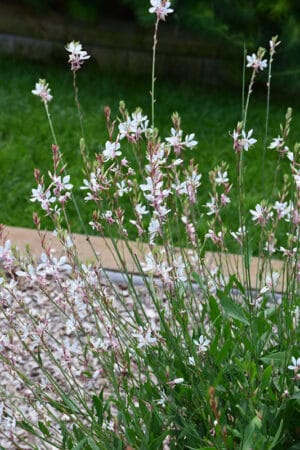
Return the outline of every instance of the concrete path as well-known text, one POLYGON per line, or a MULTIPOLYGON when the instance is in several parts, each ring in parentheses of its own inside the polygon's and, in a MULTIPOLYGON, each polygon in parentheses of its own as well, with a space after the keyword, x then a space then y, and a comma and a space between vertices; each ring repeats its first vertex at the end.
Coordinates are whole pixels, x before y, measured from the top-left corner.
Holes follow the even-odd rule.
MULTIPOLYGON (((89 236, 88 239, 85 235, 73 234, 74 239, 80 260, 84 262, 96 262, 97 257, 100 262, 102 267, 107 270, 120 272, 122 269, 120 265, 120 260, 115 260, 116 251, 114 244, 111 240, 100 237, 89 236), (96 256, 94 252, 90 244, 92 245, 96 253, 96 256)), ((28 247, 31 253, 38 259, 43 251, 40 238, 36 230, 9 226, 5 228, 5 233, 13 245, 17 246, 21 253, 25 251, 28 247)), ((128 272, 134 273, 138 273, 134 260, 135 256, 140 262, 144 260, 144 256, 149 251, 149 247, 145 244, 140 244, 130 241, 129 244, 131 252, 128 249, 124 242, 120 240, 115 244, 119 253, 128 272)), ((226 265, 224 254, 222 257, 222 263, 223 267, 227 267, 231 273, 235 273, 236 270, 241 271, 242 265, 242 261, 241 256, 231 254, 226 256, 226 265)), ((47 232, 45 238, 46 245, 56 250, 58 255, 63 253, 62 247, 58 240, 51 232, 47 232)), ((251 275, 252 287, 255 288, 257 268, 259 262, 257 257, 252 257, 250 271, 251 275)), ((215 253, 206 253, 206 264, 213 267, 220 264, 215 253)), ((272 260, 272 270, 279 272, 282 270, 282 261, 276 260, 272 260)))

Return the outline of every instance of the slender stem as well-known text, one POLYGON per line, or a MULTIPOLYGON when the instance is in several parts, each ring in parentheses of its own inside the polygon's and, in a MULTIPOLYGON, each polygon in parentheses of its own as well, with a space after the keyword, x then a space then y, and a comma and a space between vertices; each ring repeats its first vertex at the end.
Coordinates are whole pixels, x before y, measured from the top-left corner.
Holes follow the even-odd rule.
POLYGON ((246 101, 246 104, 243 113, 243 128, 244 132, 246 128, 247 117, 249 106, 250 97, 252 92, 252 90, 254 83, 256 75, 256 71, 257 70, 253 69, 251 79, 249 85, 246 101))
POLYGON ((273 58, 271 53, 270 55, 268 71, 267 92, 266 114, 265 129, 264 142, 263 147, 263 151, 262 172, 262 191, 264 197, 265 195, 265 170, 266 152, 267 140, 268 136, 269 120, 270 102, 271 82, 272 64, 273 58))
MULTIPOLYGON (((243 148, 239 154, 238 165, 238 179, 239 201, 239 220, 241 229, 243 230, 245 225, 244 202, 243 170, 243 148)), ((242 243, 244 264, 243 267, 243 278, 246 283, 249 294, 252 296, 251 291, 251 278, 250 274, 249 253, 247 233, 243 236, 242 243)), ((255 67, 252 72, 247 94, 245 107, 243 109, 242 128, 243 132, 245 132, 250 99, 257 71, 256 71, 255 67)), ((244 97, 242 102, 244 106, 244 97)), ((244 83, 244 76, 243 81, 244 83)))
MULTIPOLYGON (((74 192, 71 192, 71 196, 80 224, 83 231, 86 236, 86 239, 90 246, 97 261, 99 261, 99 259, 95 249, 90 240, 87 229, 80 213, 80 211, 77 202, 73 193, 74 192)), ((58 142, 55 133, 52 121, 47 102, 45 100, 44 104, 50 128, 55 145, 58 145, 58 142)), ((62 165, 64 165, 63 159, 62 161, 61 159, 62 165)))
POLYGON ((79 119, 80 123, 81 130, 84 141, 86 141, 85 136, 85 134, 83 122, 83 118, 80 104, 78 94, 78 89, 76 81, 76 73, 77 72, 73 71, 73 81, 74 93, 74 97, 77 109, 79 119))
POLYGON ((151 90, 151 94, 150 92, 151 97, 151 101, 152 121, 152 128, 154 128, 155 120, 155 110, 154 105, 156 101, 155 98, 155 80, 156 82, 155 73, 156 54, 157 40, 158 26, 159 22, 159 18, 157 16, 157 19, 155 23, 154 37, 153 46, 152 65, 152 69, 151 90))
POLYGON ((90 166, 88 157, 89 155, 88 148, 86 142, 85 132, 84 128, 82 111, 81 108, 78 95, 78 87, 76 81, 76 71, 73 71, 73 78, 74 98, 77 109, 80 125, 82 137, 80 140, 80 152, 87 174, 90 170, 90 166))
POLYGON ((245 81, 246 75, 245 77, 246 69, 246 62, 245 64, 247 51, 246 49, 245 42, 244 44, 243 61, 242 81, 242 117, 244 116, 245 106, 245 81))
POLYGON ((53 139, 54 144, 57 145, 58 145, 57 139, 55 133, 52 121, 48 106, 48 104, 45 100, 44 103, 44 104, 47 117, 53 139))

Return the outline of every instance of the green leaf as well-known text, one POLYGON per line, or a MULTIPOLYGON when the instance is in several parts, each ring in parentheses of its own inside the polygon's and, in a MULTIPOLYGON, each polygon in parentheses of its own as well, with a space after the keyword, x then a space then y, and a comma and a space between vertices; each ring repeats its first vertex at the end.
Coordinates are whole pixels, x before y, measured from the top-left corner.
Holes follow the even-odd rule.
POLYGON ((199 286, 199 287, 204 288, 204 284, 202 278, 197 272, 193 272, 192 275, 193 278, 199 286))
POLYGON ((220 299, 221 304, 226 314, 230 317, 243 323, 247 325, 249 325, 249 321, 246 316, 244 311, 243 308, 230 298, 223 294, 223 292, 219 291, 218 290, 218 295, 220 299))
POLYGON ((72 413, 76 413, 80 412, 77 405, 66 395, 62 392, 61 391, 61 396, 63 400, 63 401, 66 406, 72 413))
POLYGON ((218 364, 222 362, 230 352, 231 351, 234 349, 233 342, 232 340, 227 340, 220 348, 218 352, 217 350, 214 356, 215 359, 218 364))
POLYGON ((99 444, 97 445, 93 439, 89 437, 88 440, 88 444, 91 448, 93 450, 102 450, 102 449, 104 450, 105 448, 104 446, 100 446, 99 444))
POLYGON ((282 351, 280 352, 274 352, 264 356, 260 358, 261 361, 269 365, 270 364, 275 367, 277 368, 285 365, 287 360, 287 353, 286 351, 282 351))
POLYGON ((295 392, 294 393, 294 394, 287 399, 289 400, 294 400, 292 399, 300 400, 300 390, 295 392))
POLYGON ((75 425, 73 425, 73 432, 76 439, 76 440, 81 442, 85 437, 85 435, 83 431, 78 427, 75 425))
POLYGON ((42 359, 41 356, 40 349, 38 346, 37 357, 39 366, 42 367, 43 365, 42 359))
POLYGON ((83 448, 83 447, 87 442, 87 437, 86 437, 82 439, 77 445, 72 448, 72 450, 79 450, 83 448))
POLYGON ((39 421, 38 422, 38 426, 41 432, 48 437, 50 436, 50 434, 49 430, 45 425, 43 422, 39 421))
POLYGON ((244 286, 243 286, 235 275, 231 275, 229 281, 230 290, 233 286, 234 286, 238 288, 243 295, 245 295, 246 294, 244 286))
POLYGON ((19 422, 18 421, 18 426, 23 429, 35 435, 36 435, 36 431, 35 430, 29 423, 24 420, 23 420, 19 422))
POLYGON ((165 430, 161 435, 157 437, 153 440, 151 441, 149 445, 149 449, 151 449, 155 450, 159 448, 161 448, 161 446, 166 437, 169 435, 169 430, 165 430))
POLYGON ((260 419, 256 416, 255 416, 246 427, 242 443, 241 450, 251 450, 258 447, 256 447, 256 446, 258 435, 258 433, 257 433, 260 429, 262 425, 261 419, 260 419))
POLYGON ((196 449, 192 449, 195 450, 217 450, 217 447, 213 447, 209 446, 211 447, 200 447, 196 449))
POLYGON ((102 426, 103 420, 103 397, 102 392, 98 395, 100 396, 93 395, 92 399, 94 408, 95 408, 97 417, 98 419, 98 423, 101 427, 102 426))
POLYGON ((73 411, 66 407, 66 405, 62 402, 57 401, 52 399, 48 399, 48 403, 55 409, 60 412, 65 413, 72 413, 73 411))
POLYGON ((274 448, 275 448, 276 445, 280 439, 280 437, 283 425, 283 419, 281 419, 278 429, 272 441, 272 443, 270 447, 270 450, 274 448))
POLYGON ((288 448, 288 450, 300 450, 300 442, 297 443, 288 448))
POLYGON ((217 450, 217 447, 213 447, 209 446, 211 447, 200 447, 194 450, 217 450))
POLYGON ((220 330, 221 320, 221 315, 219 307, 216 299, 212 296, 210 296, 209 299, 210 315, 210 319, 212 323, 217 329, 218 330, 220 330))
POLYGON ((262 376, 260 388, 261 390, 262 391, 268 387, 270 383, 270 380, 272 375, 273 369, 272 365, 270 365, 265 368, 265 369, 262 376))

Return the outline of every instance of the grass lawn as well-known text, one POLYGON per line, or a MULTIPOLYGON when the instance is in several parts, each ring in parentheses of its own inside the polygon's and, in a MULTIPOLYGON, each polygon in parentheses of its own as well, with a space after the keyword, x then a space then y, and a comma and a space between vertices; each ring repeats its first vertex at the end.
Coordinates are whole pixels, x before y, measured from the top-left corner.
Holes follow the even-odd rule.
MULTIPOLYGON (((47 78, 54 98, 49 106, 60 147, 64 154, 64 159, 69 165, 72 181, 75 186, 81 186, 82 174, 79 152, 80 129, 74 102, 72 84, 72 75, 66 63, 65 67, 30 62, 3 56, 0 59, 1 68, 0 77, 0 160, 2 175, 0 181, 1 204, 0 213, 0 222, 8 225, 33 227, 32 213, 37 206, 29 201, 31 190, 35 185, 32 172, 36 166, 45 174, 51 167, 51 136, 43 105, 31 92, 39 78, 47 78)), ((200 203, 204 203, 208 200, 207 188, 208 172, 217 164, 224 160, 230 164, 231 181, 236 185, 236 162, 230 135, 241 115, 241 92, 233 92, 226 89, 205 86, 191 85, 159 79, 158 73, 157 89, 156 124, 160 129, 160 136, 165 137, 170 135, 171 122, 170 118, 173 111, 177 111, 181 114, 184 134, 194 132, 199 143, 197 150, 190 151, 189 155, 198 162, 203 178, 200 203)), ((107 139, 103 113, 103 106, 110 105, 114 117, 118 112, 119 100, 124 100, 130 112, 138 105, 150 116, 150 78, 132 78, 125 74, 121 75, 103 73, 90 60, 78 74, 79 95, 84 116, 87 142, 91 155, 102 149, 107 139)), ((245 156, 246 172, 245 178, 246 200, 247 207, 254 207, 256 203, 262 199, 261 188, 264 179, 266 198, 271 195, 277 156, 274 151, 268 150, 265 170, 262 174, 262 162, 265 115, 265 95, 261 92, 254 92, 250 105, 247 129, 253 128, 258 142, 245 156)), ((289 142, 291 146, 299 139, 300 103, 298 98, 287 98, 274 92, 271 102, 269 141, 280 133, 279 124, 284 122, 284 118, 288 105, 294 108, 294 114, 289 142)), ((230 208, 228 213, 231 229, 237 229, 237 215, 236 208, 230 208)), ((80 205, 85 222, 89 221, 90 210, 82 203, 80 205)), ((74 215, 73 222, 73 231, 82 232, 74 215)), ((130 160, 130 148, 127 156, 130 160)))

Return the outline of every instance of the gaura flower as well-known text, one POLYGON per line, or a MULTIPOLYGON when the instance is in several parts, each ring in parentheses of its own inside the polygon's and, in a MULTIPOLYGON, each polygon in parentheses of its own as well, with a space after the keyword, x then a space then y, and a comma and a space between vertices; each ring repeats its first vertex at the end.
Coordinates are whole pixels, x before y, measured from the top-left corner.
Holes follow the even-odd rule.
POLYGON ((210 340, 205 338, 203 335, 200 335, 199 339, 198 340, 194 339, 193 341, 197 348, 198 353, 205 353, 208 349, 209 343, 210 345, 210 340))
POLYGON ((84 61, 90 58, 90 54, 89 56, 86 51, 82 50, 82 45, 78 42, 73 41, 69 43, 68 43, 65 48, 70 53, 68 62, 71 64, 71 69, 74 73, 75 72, 80 69, 81 65, 85 62, 84 61))
POLYGON ((293 370, 296 374, 299 370, 300 372, 300 358, 298 358, 296 359, 293 355, 292 360, 292 364, 288 366, 288 369, 293 370))
POLYGON ((267 61, 266 59, 262 60, 259 56, 254 53, 250 56, 251 55, 247 55, 247 67, 251 67, 255 69, 256 71, 261 70, 262 70, 267 67, 267 61))
POLYGON ((50 88, 48 88, 48 83, 45 82, 47 81, 43 79, 39 79, 39 83, 38 81, 35 85, 35 89, 33 90, 32 91, 32 95, 33 94, 40 97, 42 102, 46 103, 51 101, 53 97, 50 93, 50 88))
POLYGON ((149 12, 152 13, 156 13, 158 19, 161 20, 165 20, 166 16, 174 11, 174 10, 170 8, 171 4, 171 2, 166 0, 150 0, 151 5, 152 5, 150 9, 149 7, 149 12))

